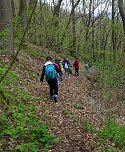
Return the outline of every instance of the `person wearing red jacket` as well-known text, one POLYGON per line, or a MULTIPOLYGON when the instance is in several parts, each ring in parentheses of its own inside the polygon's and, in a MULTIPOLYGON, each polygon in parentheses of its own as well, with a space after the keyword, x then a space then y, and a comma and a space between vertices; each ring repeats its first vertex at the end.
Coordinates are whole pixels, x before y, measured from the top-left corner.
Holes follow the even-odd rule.
POLYGON ((73 65, 73 66, 75 69, 75 76, 79 76, 79 74, 80 62, 77 60, 76 59, 73 65))

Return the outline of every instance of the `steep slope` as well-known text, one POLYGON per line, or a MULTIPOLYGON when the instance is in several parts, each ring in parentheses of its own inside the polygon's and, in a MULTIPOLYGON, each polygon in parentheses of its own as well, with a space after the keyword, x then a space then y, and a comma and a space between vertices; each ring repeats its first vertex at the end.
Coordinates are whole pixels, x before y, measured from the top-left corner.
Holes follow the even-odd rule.
POLYGON ((50 133, 53 134, 60 139, 58 143, 53 147, 52 147, 51 151, 56 152, 77 152, 81 151, 88 152, 92 152, 95 148, 95 143, 94 145, 95 137, 90 134, 89 134, 85 131, 83 123, 87 120, 91 120, 95 126, 95 127, 99 127, 100 126, 100 122, 99 121, 95 116, 95 114, 93 110, 93 105, 91 104, 88 96, 89 92, 90 84, 88 80, 84 77, 83 72, 84 71, 80 71, 80 76, 76 77, 73 75, 70 76, 70 79, 65 79, 65 75, 63 75, 63 80, 59 88, 59 99, 57 103, 53 103, 55 102, 49 100, 49 90, 46 80, 42 84, 39 80, 42 64, 43 66, 43 62, 44 61, 39 58, 31 58, 25 54, 24 56, 20 57, 19 65, 24 69, 21 71, 18 70, 19 75, 21 76, 24 81, 21 83, 39 99, 35 104, 37 104, 39 117, 47 122, 49 129, 50 133), (23 64, 25 61, 25 65, 23 64), (23 65, 24 67, 21 66, 23 65))
MULTIPOLYGON (((100 113, 100 103, 91 97, 90 91, 94 83, 88 80, 84 75, 81 67, 80 72, 80 76, 76 77, 75 78, 74 74, 70 75, 70 79, 65 79, 65 75, 63 75, 63 80, 59 88, 59 99, 57 103, 55 103, 49 99, 49 90, 48 85, 44 78, 44 83, 41 83, 39 79, 41 73, 41 69, 45 60, 45 56, 38 57, 36 53, 34 57, 29 56, 28 54, 23 52, 19 57, 13 68, 13 69, 18 75, 21 78, 19 82, 23 89, 26 90, 32 94, 32 98, 34 98, 34 105, 37 106, 37 112, 38 118, 36 119, 45 120, 49 128, 49 133, 53 134, 55 137, 59 138, 59 142, 52 147, 49 151, 54 152, 91 152, 95 151, 102 152, 107 151, 107 147, 111 148, 113 143, 111 143, 108 141, 102 144, 102 143, 98 137, 96 130, 98 131, 102 126, 102 121, 100 113)), ((4 61, 8 63, 8 59, 4 61)))

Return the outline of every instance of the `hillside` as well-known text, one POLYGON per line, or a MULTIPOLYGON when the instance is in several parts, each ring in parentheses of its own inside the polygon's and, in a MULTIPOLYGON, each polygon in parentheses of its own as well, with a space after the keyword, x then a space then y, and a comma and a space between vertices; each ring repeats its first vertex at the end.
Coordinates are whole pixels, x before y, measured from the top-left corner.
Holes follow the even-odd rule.
MULTIPOLYGON (((99 151, 103 152, 115 148, 119 152, 120 152, 120 147, 118 148, 117 144, 111 141, 107 141, 103 142, 102 137, 98 137, 99 131, 104 125, 105 120, 102 117, 100 106, 101 104, 98 99, 93 96, 97 94, 93 89, 95 82, 90 81, 85 77, 81 67, 79 78, 74 76, 75 75, 71 75, 70 79, 65 79, 65 75, 62 82, 59 88, 59 99, 57 103, 55 103, 49 100, 49 91, 48 86, 45 80, 42 84, 39 80, 41 68, 45 60, 45 55, 44 53, 39 57, 30 50, 30 55, 24 52, 20 54, 20 56, 14 66, 13 69, 17 74, 19 78, 18 82, 15 86, 10 84, 9 88, 11 88, 11 92, 15 92, 15 96, 19 94, 16 92, 16 88, 20 83, 20 87, 24 90, 30 92, 30 97, 25 93, 20 93, 18 98, 22 99, 21 103, 25 104, 27 108, 27 111, 25 111, 25 114, 31 113, 32 115, 32 111, 30 108, 31 105, 37 107, 35 113, 37 114, 36 118, 38 119, 33 122, 36 123, 40 120, 45 121, 48 127, 48 132, 58 138, 58 142, 51 146, 49 151, 56 152, 86 152, 99 151)), ((2 147, 4 147, 5 151, 9 150, 13 152, 13 148, 17 146, 18 142, 13 139, 13 134, 4 132, 5 136, 1 136, 1 151, 3 151, 2 147)), ((12 110, 15 103, 12 103, 14 97, 9 95, 11 100, 8 99, 3 102, 8 103, 9 107, 10 108, 6 107, 6 103, 4 106, 1 104, 1 113, 8 116, 10 123, 14 125, 15 119, 14 121, 13 114, 11 117, 9 110, 12 110)), ((8 58, 3 58, 3 63, 9 64, 8 58)), ((29 151, 33 152, 34 150, 29 148, 27 149, 25 148, 21 151, 29 151)), ((24 141, 22 142, 17 138, 24 146, 27 141, 23 139, 24 141)), ((38 146, 40 149, 35 151, 45 151, 38 146)), ((20 133, 17 131, 16 136, 20 133)), ((3 124, 3 117, 1 121, 3 124)), ((16 130, 17 128, 13 129, 16 130)))
POLYGON ((39 0, 13 0, 9 1, 1 0, 0 3, 0 152, 88 152, 125 152, 125 15, 125 2, 123 5, 123 0, 113 1, 90 1, 70 0, 49 0, 45 1, 39 0), (66 79, 64 74, 63 79, 59 87, 59 97, 58 102, 51 102, 49 95, 49 86, 44 78, 44 82, 40 82, 41 69, 48 54, 54 59, 58 59, 68 58, 73 66, 73 61, 78 58, 81 64, 79 77, 74 76, 74 71, 73 67, 71 69, 73 73, 70 75, 70 79, 66 79), (85 72, 85 64, 92 65, 92 70, 85 72))
MULTIPOLYGON (((58 143, 50 150, 54 152, 68 151, 66 152, 75 151, 73 152, 82 151, 92 151, 92 150, 95 146, 93 148, 93 143, 94 137, 93 137, 86 132, 83 126, 84 121, 88 120, 92 121, 95 126, 97 127, 101 126, 99 121, 96 117, 93 110, 93 106, 90 102, 88 97, 90 85, 89 81, 84 77, 82 71, 80 73, 80 77, 76 77, 73 75, 71 75, 70 79, 65 79, 65 76, 60 86, 59 91, 59 100, 57 103, 53 103, 53 102, 49 100, 49 91, 48 86, 45 80, 42 84, 39 80, 39 79, 41 68, 43 64, 43 60, 38 59, 34 58, 26 59, 25 57, 25 66, 32 71, 32 75, 25 75, 27 74, 23 70, 21 76, 24 81, 25 79, 25 84, 32 93, 34 95, 40 100, 36 102, 38 108, 37 112, 40 118, 41 118, 46 121, 49 127, 49 132, 53 134, 60 139, 58 143)), ((24 63, 24 59, 23 57, 23 61, 24 63)))

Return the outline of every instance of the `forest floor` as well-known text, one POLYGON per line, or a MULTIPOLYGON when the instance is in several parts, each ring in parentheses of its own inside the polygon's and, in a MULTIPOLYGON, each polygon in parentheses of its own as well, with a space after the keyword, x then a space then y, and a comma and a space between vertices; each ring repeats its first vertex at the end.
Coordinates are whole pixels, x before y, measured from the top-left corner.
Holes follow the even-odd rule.
MULTIPOLYGON (((63 76, 63 80, 60 85, 59 88, 59 97, 58 102, 54 102, 49 99, 49 88, 45 78, 43 83, 42 84, 39 80, 41 69, 43 65, 43 61, 39 58, 30 58, 29 56, 25 55, 21 57, 18 65, 22 66, 24 62, 26 67, 22 68, 26 70, 19 71, 18 69, 18 73, 22 78, 22 80, 26 80, 23 83, 28 90, 35 96, 39 99, 39 103, 37 100, 36 104, 38 108, 38 115, 41 119, 45 121, 49 127, 49 132, 58 138, 59 138, 59 142, 52 147, 50 151, 53 152, 92 152, 96 150, 97 148, 100 152, 96 136, 91 134, 86 131, 84 127, 84 123, 89 120, 90 120, 93 125, 96 129, 100 128, 101 124, 101 121, 96 117, 97 111, 95 104, 96 104, 90 95, 90 91, 92 86, 91 82, 84 76, 83 71, 80 70, 80 76, 74 76, 74 74, 70 74, 70 79, 66 79, 64 74, 63 76), (28 73, 26 69, 30 69, 28 73)), ((72 68, 73 73, 74 73, 74 69, 72 68)))
MULTIPOLYGON (((94 82, 88 80, 84 75, 83 71, 80 69, 80 76, 74 76, 74 73, 70 75, 70 79, 66 79, 64 74, 63 76, 63 80, 60 85, 59 90, 59 97, 58 102, 54 102, 49 99, 49 88, 47 83, 44 78, 44 82, 41 83, 39 79, 40 78, 41 70, 45 60, 38 57, 30 57, 26 54, 22 54, 19 59, 18 63, 18 67, 13 66, 13 69, 17 71, 19 76, 22 78, 22 83, 26 89, 33 93, 32 95, 39 99, 36 103, 38 110, 37 112, 40 119, 45 120, 49 128, 49 132, 58 138, 59 138, 59 142, 52 147, 48 152, 92 152, 96 151, 100 152, 104 152, 104 148, 95 133, 91 134, 86 130, 85 123, 89 121, 91 122, 93 127, 97 130, 102 127, 103 121, 99 110, 100 106, 100 102, 93 98, 91 94, 95 94, 92 89, 95 84, 94 82)), ((72 68, 73 73, 75 69, 72 68)), ((88 127, 90 130, 91 128, 89 125, 88 127)))

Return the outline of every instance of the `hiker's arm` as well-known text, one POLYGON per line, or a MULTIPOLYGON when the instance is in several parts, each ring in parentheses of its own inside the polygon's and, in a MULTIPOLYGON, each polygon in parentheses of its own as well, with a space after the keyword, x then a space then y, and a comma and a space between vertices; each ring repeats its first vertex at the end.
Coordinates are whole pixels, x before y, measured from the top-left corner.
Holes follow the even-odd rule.
POLYGON ((58 72, 56 73, 60 73, 61 72, 59 68, 54 64, 55 68, 55 70, 58 72))
POLYGON ((79 63, 79 69, 80 67, 80 61, 79 63))
POLYGON ((68 62, 70 66, 71 68, 72 66, 69 61, 68 62))
POLYGON ((41 75, 40 80, 42 83, 45 75, 45 66, 44 65, 41 75))

